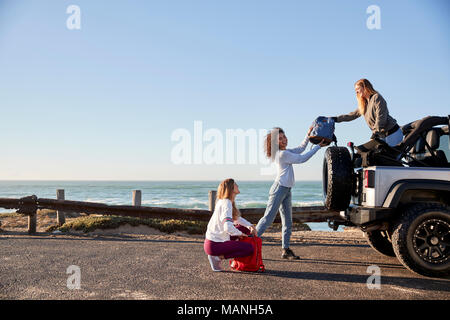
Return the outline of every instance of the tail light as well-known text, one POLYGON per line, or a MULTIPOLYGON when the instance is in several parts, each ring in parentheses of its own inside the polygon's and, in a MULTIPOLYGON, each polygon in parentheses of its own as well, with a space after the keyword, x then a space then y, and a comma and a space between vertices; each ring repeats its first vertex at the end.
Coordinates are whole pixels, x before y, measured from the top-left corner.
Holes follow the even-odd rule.
POLYGON ((364 173, 364 187, 367 188, 374 188, 375 186, 375 171, 373 170, 365 170, 364 173))

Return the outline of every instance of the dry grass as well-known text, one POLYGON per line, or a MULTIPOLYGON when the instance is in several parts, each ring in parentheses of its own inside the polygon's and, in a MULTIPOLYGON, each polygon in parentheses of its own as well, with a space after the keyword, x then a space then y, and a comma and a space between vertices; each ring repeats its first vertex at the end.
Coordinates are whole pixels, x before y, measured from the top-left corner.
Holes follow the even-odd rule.
POLYGON ((202 234, 206 232, 207 222, 201 221, 173 220, 175 219, 166 220, 160 219, 143 219, 131 217, 115 216, 90 216, 86 217, 80 217, 66 222, 63 226, 59 227, 55 225, 48 228, 47 231, 50 232, 57 230, 64 232, 68 232, 72 230, 86 232, 91 232, 97 229, 114 229, 126 224, 134 226, 144 225, 166 233, 173 233, 179 231, 185 231, 190 234, 202 234))
MULTIPOLYGON (((143 225, 162 231, 160 232, 171 233, 179 231, 184 231, 190 234, 202 234, 206 232, 207 222, 201 221, 173 220, 175 219, 166 220, 160 219, 142 219, 133 217, 111 216, 103 216, 99 215, 85 216, 76 215, 72 214, 66 215, 66 223, 62 226, 56 226, 56 211, 50 210, 38 210, 37 215, 37 232, 51 232, 58 230, 65 232, 70 232, 71 230, 89 232, 99 229, 114 229, 126 224, 133 226, 143 225)), ((17 213, 0 214, 0 229, 7 231, 27 231, 28 227, 28 217, 17 213)))
MULTIPOLYGON (((144 225, 166 233, 173 233, 179 231, 184 231, 190 234, 205 234, 208 222, 204 221, 175 220, 175 219, 166 220, 162 219, 142 219, 133 217, 113 216, 103 216, 99 215, 85 216, 78 214, 66 214, 66 223, 62 226, 56 226, 56 211, 43 209, 37 211, 37 232, 52 232, 58 230, 65 232, 69 232, 72 230, 86 232, 91 232, 97 229, 114 229, 126 224, 133 226, 144 225)), ((28 225, 28 221, 27 216, 14 213, 0 214, 0 228, 6 231, 27 231, 28 225)), ((293 227, 293 231, 310 231, 308 224, 294 222, 293 227)), ((275 223, 266 231, 271 232, 277 232, 281 230, 281 223, 275 223)))
MULTIPOLYGON (((14 213, 8 213, 6 214, 0 214, 0 221, 1 223, 0 228, 4 230, 26 231, 28 227, 28 217, 25 215, 14 213)), ((37 211, 37 221, 38 231, 42 231, 52 225, 56 223, 56 211, 44 209, 37 211)))

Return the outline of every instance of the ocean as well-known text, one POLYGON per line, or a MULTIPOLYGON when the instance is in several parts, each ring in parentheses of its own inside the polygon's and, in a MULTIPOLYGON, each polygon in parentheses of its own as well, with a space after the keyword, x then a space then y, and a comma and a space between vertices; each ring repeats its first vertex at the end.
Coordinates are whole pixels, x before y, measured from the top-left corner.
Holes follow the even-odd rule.
MULTIPOLYGON (((208 190, 216 190, 220 181, 0 181, 0 198, 18 198, 33 195, 43 198, 56 198, 56 189, 65 189, 65 199, 70 200, 96 202, 114 205, 130 205, 132 201, 132 190, 142 190, 142 205, 147 206, 178 208, 208 209, 208 190)), ((241 193, 237 196, 236 201, 238 208, 264 208, 267 203, 269 190, 273 181, 237 181, 241 193)), ((323 205, 322 185, 321 181, 297 181, 292 191, 292 206, 318 206, 323 205)), ((312 230, 331 231, 325 223, 307 223, 312 230)), ((0 213, 11 211, 0 208, 0 213)))

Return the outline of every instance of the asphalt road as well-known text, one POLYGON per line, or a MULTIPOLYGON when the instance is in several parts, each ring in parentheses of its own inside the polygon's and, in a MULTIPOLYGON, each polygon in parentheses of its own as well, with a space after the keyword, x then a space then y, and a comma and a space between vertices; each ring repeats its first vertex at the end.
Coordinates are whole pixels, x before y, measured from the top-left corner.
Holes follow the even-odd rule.
POLYGON ((263 238, 263 257, 267 272, 260 274, 228 271, 217 273, 211 271, 205 254, 201 237, 149 235, 145 236, 127 235, 117 236, 99 235, 83 236, 62 234, 58 235, 40 234, 32 236, 22 233, 0 233, 0 299, 204 299, 295 299, 450 299, 450 280, 426 278, 408 271, 394 258, 385 257, 372 250, 360 235, 328 232, 294 232, 291 248, 302 258, 296 261, 281 259, 279 234, 269 234, 263 238), (68 278, 74 275, 66 272, 71 264, 80 268, 80 289, 69 289, 67 285, 68 278), (379 288, 372 276, 372 269, 380 272, 379 288), (370 289, 367 284, 368 280, 375 287, 370 289))

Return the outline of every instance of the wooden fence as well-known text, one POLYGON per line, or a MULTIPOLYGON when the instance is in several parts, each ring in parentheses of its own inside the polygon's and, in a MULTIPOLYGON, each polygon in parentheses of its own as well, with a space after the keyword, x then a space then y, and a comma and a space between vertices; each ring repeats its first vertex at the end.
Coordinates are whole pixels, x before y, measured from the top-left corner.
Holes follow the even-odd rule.
MULTIPOLYGON (((134 190, 132 194, 132 205, 112 205, 90 202, 65 200, 64 189, 57 189, 57 199, 39 198, 34 195, 18 199, 4 198, 0 198, 0 208, 15 209, 17 213, 28 216, 28 232, 31 234, 36 233, 37 219, 37 210, 44 209, 57 210, 57 224, 60 225, 64 224, 65 218, 64 212, 75 212, 89 214, 128 216, 142 218, 175 219, 184 220, 209 221, 215 206, 216 191, 209 191, 208 210, 157 207, 141 206, 142 194, 140 190, 134 190)), ((326 222, 329 218, 339 218, 339 212, 330 211, 322 206, 311 206, 307 207, 293 207, 293 220, 299 222, 326 222)), ((256 223, 264 214, 266 208, 241 208, 240 210, 243 217, 252 223, 256 223)), ((278 214, 276 221, 280 221, 278 214)))

